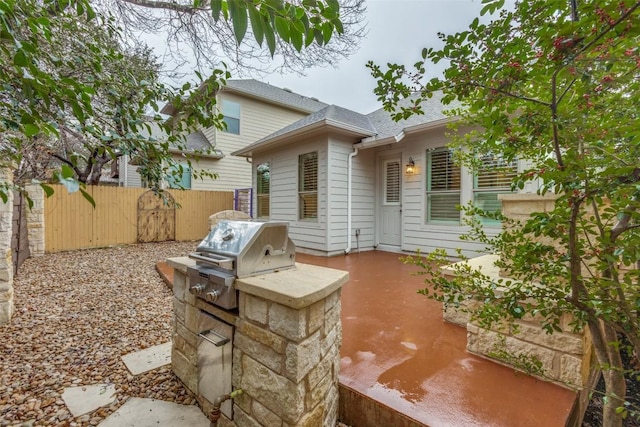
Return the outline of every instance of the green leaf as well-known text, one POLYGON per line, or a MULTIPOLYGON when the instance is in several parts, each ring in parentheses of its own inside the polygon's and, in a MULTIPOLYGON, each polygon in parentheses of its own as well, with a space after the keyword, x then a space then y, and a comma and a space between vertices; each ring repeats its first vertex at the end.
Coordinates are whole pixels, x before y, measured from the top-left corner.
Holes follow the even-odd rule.
POLYGON ((219 18, 220 18, 220 14, 222 10, 222 0, 211 0, 210 4, 211 14, 215 22, 218 22, 219 18))
POLYGON ((14 64, 15 65, 19 67, 24 67, 28 65, 28 61, 24 51, 21 49, 15 53, 13 60, 14 64))
POLYGON ((253 33, 256 40, 261 47, 262 45, 265 31, 264 28, 265 25, 262 16, 258 10, 252 4, 248 6, 249 16, 253 33))
POLYGON ((283 18, 279 16, 276 16, 275 21, 275 27, 277 32, 282 40, 286 42, 289 42, 290 38, 290 32, 288 22, 283 18))
POLYGON ((272 56, 274 55, 276 46, 276 42, 275 35, 271 26, 267 25, 264 29, 264 33, 267 43, 267 45, 272 56))
POLYGON ((96 208, 96 204, 95 201, 92 196, 83 189, 81 188, 79 188, 79 190, 84 198, 92 205, 94 209, 96 208))
POLYGON ((25 124, 23 128, 24 128, 24 132, 25 136, 30 137, 36 135, 40 132, 40 130, 38 126, 34 124, 25 124))
POLYGON ((331 37, 333 32, 333 28, 331 24, 328 22, 324 22, 322 25, 322 29, 323 43, 320 44, 324 44, 328 43, 331 37))
POLYGON ((40 183, 40 186, 43 190, 47 198, 54 194, 54 189, 48 185, 43 183, 40 183))
POLYGON ((63 164, 60 171, 62 178, 67 179, 65 178, 70 178, 74 176, 74 172, 72 168, 68 165, 67 164, 63 164))
POLYGON ((303 44, 303 35, 300 31, 296 30, 292 30, 290 34, 291 38, 291 42, 295 49, 299 52, 301 51, 303 44))
POLYGON ((247 11, 244 5, 239 2, 231 0, 233 1, 228 2, 230 14, 231 19, 233 24, 234 34, 238 43, 242 41, 246 33, 248 26, 248 22, 247 11))

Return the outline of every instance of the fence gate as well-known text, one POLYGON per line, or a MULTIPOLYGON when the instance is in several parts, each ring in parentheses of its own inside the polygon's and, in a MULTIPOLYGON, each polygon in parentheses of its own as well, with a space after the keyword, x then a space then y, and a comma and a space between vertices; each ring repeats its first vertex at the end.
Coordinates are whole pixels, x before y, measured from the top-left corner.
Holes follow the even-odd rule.
POLYGON ((137 242, 141 243, 148 242, 157 242, 175 240, 175 213, 176 205, 173 197, 169 192, 164 192, 164 198, 160 197, 150 190, 142 194, 138 199, 137 228, 137 242))
POLYGON ((12 237, 11 244, 13 268, 14 275, 16 275, 20 266, 30 255, 28 236, 28 230, 26 216, 26 205, 24 197, 22 193, 16 191, 13 198, 14 202, 12 221, 12 237))

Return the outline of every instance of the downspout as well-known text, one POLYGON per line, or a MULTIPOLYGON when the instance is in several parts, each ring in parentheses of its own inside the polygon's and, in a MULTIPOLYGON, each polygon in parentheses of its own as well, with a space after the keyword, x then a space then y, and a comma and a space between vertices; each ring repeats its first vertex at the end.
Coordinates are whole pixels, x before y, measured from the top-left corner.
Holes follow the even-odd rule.
POLYGON ((352 172, 353 168, 352 165, 353 159, 358 153, 359 149, 355 148, 353 152, 348 155, 348 168, 347 177, 348 181, 347 202, 347 247, 345 250, 345 254, 349 254, 352 248, 351 247, 352 241, 351 237, 352 225, 352 172))

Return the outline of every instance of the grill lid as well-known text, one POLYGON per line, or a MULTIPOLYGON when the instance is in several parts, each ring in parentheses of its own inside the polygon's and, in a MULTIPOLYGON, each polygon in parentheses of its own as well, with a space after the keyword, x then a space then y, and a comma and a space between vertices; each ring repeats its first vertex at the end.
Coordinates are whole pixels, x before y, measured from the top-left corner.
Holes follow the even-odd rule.
POLYGON ((210 258, 218 258, 222 256, 235 258, 235 273, 240 278, 295 266, 295 246, 288 236, 288 222, 262 222, 221 220, 197 247, 196 251, 210 258))

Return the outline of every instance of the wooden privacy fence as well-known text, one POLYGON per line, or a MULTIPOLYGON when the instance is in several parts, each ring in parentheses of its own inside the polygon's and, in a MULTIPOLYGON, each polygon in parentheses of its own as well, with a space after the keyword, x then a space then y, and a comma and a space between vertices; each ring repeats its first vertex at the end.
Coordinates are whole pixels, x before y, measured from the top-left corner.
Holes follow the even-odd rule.
MULTIPOLYGON (((45 252, 56 252, 77 249, 136 243, 139 235, 139 217, 138 200, 148 189, 100 186, 88 186, 87 191, 93 198, 96 204, 95 208, 78 192, 69 194, 63 186, 56 185, 52 196, 45 199, 45 252)), ((209 231, 208 217, 214 213, 233 208, 233 192, 221 191, 167 190, 180 207, 175 210, 174 239, 180 241, 195 240, 203 238, 209 231)), ((146 226, 154 221, 147 220, 141 222, 146 226)))

